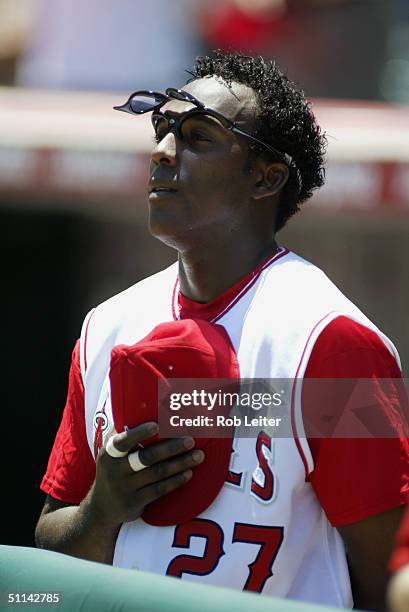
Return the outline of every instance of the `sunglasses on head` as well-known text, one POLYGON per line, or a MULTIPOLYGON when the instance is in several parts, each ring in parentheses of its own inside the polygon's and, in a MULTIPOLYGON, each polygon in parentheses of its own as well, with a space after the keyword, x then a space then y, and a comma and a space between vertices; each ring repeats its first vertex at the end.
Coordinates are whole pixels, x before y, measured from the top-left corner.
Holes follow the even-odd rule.
POLYGON ((227 129, 233 132, 241 135, 255 142, 271 152, 282 160, 286 165, 295 169, 299 184, 301 186, 300 176, 292 157, 286 153, 281 152, 269 144, 268 144, 238 127, 236 123, 213 109, 206 107, 203 103, 188 92, 181 89, 171 88, 167 88, 164 93, 147 90, 137 91, 130 95, 126 103, 122 105, 113 107, 114 109, 120 111, 138 115, 144 114, 151 111, 156 112, 171 99, 175 99, 193 104, 195 108, 183 113, 180 120, 173 119, 169 120, 169 127, 176 126, 178 135, 182 139, 183 133, 181 129, 181 124, 188 116, 201 114, 216 118, 227 129))

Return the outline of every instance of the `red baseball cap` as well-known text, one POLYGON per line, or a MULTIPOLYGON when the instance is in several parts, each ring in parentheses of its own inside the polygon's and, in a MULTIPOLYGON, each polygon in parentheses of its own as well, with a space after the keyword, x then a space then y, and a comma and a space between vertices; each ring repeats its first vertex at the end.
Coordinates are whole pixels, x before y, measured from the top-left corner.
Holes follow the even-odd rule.
MULTIPOLYGON (((237 392, 239 388, 239 363, 230 339, 224 327, 201 320, 186 319, 159 324, 146 337, 132 346, 118 345, 112 349, 110 374, 112 409, 116 432, 122 432, 125 427, 134 427, 148 421, 158 421, 159 404, 158 383, 167 384, 168 379, 208 379, 230 381, 229 390, 232 391, 232 382, 237 392)), ((203 463, 193 468, 193 476, 185 485, 148 505, 142 515, 143 521, 156 526, 166 526, 187 522, 207 509, 216 498, 227 476, 232 448, 233 426, 224 437, 195 437, 195 448, 204 450, 205 456, 203 463)), ((158 435, 144 441, 144 447, 163 439, 158 435)), ((228 413, 231 407, 220 410, 228 413)))

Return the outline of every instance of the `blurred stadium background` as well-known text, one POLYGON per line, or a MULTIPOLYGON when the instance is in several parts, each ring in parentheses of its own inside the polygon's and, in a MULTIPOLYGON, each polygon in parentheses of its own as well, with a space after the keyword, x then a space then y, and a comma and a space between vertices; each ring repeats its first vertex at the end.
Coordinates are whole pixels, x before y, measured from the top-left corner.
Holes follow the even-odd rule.
POLYGON ((406 377, 409 367, 409 0, 157 0, 153 3, 136 0, 0 0, 0 208, 4 294, 6 301, 2 339, 3 391, 4 436, 11 445, 5 465, 7 519, 3 521, 2 543, 32 545, 34 526, 44 498, 38 489, 65 400, 70 353, 86 312, 95 304, 173 261, 174 254, 150 237, 146 230, 146 185, 148 152, 152 139, 147 118, 135 120, 113 112, 111 107, 137 88, 160 88, 182 84, 194 56, 214 48, 238 49, 276 58, 280 66, 307 91, 329 140, 327 184, 281 234, 280 241, 322 267, 341 288, 393 339, 401 353, 406 377))

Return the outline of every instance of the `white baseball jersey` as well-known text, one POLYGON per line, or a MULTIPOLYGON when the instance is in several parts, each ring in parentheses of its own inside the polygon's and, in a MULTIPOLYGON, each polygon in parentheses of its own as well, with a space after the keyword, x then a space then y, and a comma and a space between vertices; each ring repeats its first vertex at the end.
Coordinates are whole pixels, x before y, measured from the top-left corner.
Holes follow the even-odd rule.
MULTIPOLYGON (((303 429, 300 396, 303 377, 314 343, 323 329, 337 316, 345 315, 375 331, 395 358, 399 360, 395 347, 336 287, 317 267, 281 247, 257 272, 235 298, 213 320, 227 330, 237 354, 242 378, 295 379, 290 407, 294 438, 275 438, 273 429, 263 427, 256 438, 234 438, 229 477, 213 504, 197 518, 180 526, 160 527, 149 526, 141 519, 123 524, 116 543, 114 565, 176 576, 205 583, 255 591, 265 594, 344 607, 353 606, 344 545, 336 529, 330 525, 306 476, 314 469, 312 456, 303 429)), ((104 411, 108 420, 112 422, 108 376, 111 348, 118 344, 132 344, 140 340, 156 325, 178 317, 178 295, 177 263, 141 282, 97 307, 85 320, 81 337, 81 366, 85 392, 85 414, 88 443, 93 453, 96 415, 104 411)))

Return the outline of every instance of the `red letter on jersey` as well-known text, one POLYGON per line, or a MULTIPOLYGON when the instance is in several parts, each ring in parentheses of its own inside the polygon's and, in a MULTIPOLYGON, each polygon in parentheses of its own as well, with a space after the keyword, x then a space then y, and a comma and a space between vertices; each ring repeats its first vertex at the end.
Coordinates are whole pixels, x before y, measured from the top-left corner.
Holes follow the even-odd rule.
POLYGON ((257 484, 253 476, 251 486, 251 491, 262 500, 265 502, 270 500, 272 498, 274 490, 274 477, 263 451, 263 445, 271 452, 271 439, 265 432, 261 431, 258 435, 256 445, 256 451, 259 464, 264 476, 264 485, 257 484))

